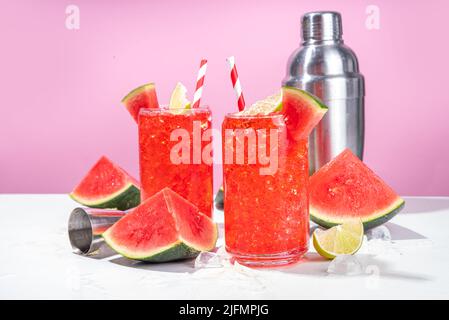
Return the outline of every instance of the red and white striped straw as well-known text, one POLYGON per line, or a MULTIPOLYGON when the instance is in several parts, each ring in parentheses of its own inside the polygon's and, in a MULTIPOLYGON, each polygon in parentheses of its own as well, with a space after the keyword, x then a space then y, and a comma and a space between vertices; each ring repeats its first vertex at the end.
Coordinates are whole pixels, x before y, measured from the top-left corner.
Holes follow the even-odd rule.
POLYGON ((200 70, 199 68, 196 84, 196 88, 194 94, 193 101, 193 105, 192 103, 193 108, 198 108, 200 105, 200 101, 201 99, 205 76, 207 68, 207 61, 206 59, 202 59, 200 65, 200 70))
POLYGON ((234 56, 232 56, 227 58, 231 71, 230 75, 231 77, 232 84, 238 100, 238 105, 239 111, 243 111, 245 107, 245 103, 243 95, 242 90, 237 71, 235 64, 235 60, 234 56))

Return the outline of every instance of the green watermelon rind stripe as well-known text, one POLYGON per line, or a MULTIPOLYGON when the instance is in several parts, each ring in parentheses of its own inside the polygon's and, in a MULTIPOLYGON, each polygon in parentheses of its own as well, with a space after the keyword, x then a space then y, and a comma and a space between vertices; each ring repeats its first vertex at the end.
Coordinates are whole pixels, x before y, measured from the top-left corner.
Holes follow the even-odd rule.
POLYGON ((77 202, 88 207, 95 208, 111 209, 126 210, 136 207, 140 204, 140 189, 132 183, 128 183, 127 185, 113 194, 112 195, 94 200, 90 200, 84 199, 80 196, 73 193, 70 194, 70 197, 77 202))
POLYGON ((197 256, 201 251, 189 246, 182 242, 180 242, 169 249, 158 253, 151 256, 141 258, 138 260, 149 262, 164 262, 180 260, 192 258, 197 256))
POLYGON ((130 259, 148 262, 164 262, 182 260, 196 257, 201 251, 209 251, 215 248, 216 242, 218 238, 218 232, 217 225, 213 223, 214 227, 214 238, 208 246, 201 247, 190 244, 186 241, 181 239, 166 246, 158 248, 152 251, 142 252, 134 252, 121 245, 117 244, 109 234, 107 230, 102 236, 105 241, 114 251, 123 256, 130 259))
POLYGON ((154 88, 154 83, 147 83, 136 88, 127 94, 121 101, 122 103, 126 103, 128 100, 145 91, 146 90, 154 88))
MULTIPOLYGON (((379 226, 385 223, 391 219, 402 210, 405 204, 405 200, 398 198, 393 204, 384 210, 380 210, 379 213, 366 217, 361 217, 364 228, 366 230, 379 226)), ((343 219, 336 219, 332 221, 332 216, 325 217, 316 213, 319 210, 316 210, 310 206, 310 217, 312 221, 321 226, 326 228, 330 228, 337 225, 343 223, 343 219)))
POLYGON ((283 88, 292 92, 292 94, 299 95, 307 100, 317 109, 324 111, 324 112, 328 110, 328 108, 319 98, 308 92, 294 87, 288 86, 284 86, 283 88))
POLYGON ((110 238, 106 232, 102 235, 106 242, 114 251, 123 256, 130 259, 148 262, 164 262, 180 260, 196 257, 201 251, 189 246, 182 242, 178 241, 165 247, 159 249, 153 252, 138 253, 134 253, 129 250, 127 250, 121 246, 115 244, 115 242, 110 238))

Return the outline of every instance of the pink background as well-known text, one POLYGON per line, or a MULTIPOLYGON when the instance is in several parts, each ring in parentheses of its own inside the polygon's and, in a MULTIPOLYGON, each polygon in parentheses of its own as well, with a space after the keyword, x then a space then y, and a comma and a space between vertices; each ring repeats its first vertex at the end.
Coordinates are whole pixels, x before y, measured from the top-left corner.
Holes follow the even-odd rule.
MULTIPOLYGON (((224 58, 235 54, 246 100, 250 103, 275 91, 283 78, 287 58, 300 42, 300 16, 309 10, 339 10, 344 17, 344 40, 358 55, 361 69, 367 80, 366 115, 366 162, 402 195, 449 195, 449 114, 447 20, 448 1, 411 1, 387 0, 353 1, 233 1, 105 1, 29 1, 2 1, 0 9, 0 84, 2 101, 0 109, 0 193, 60 193, 69 191, 101 154, 105 154, 136 176, 138 172, 137 127, 120 103, 121 98, 131 89, 145 82, 156 81, 160 101, 167 103, 170 92, 177 81, 181 81, 193 92, 197 68, 202 56, 210 59, 203 100, 213 107, 215 126, 219 127, 224 114, 237 109, 224 58), (70 4, 79 5, 81 15, 80 29, 73 31, 65 27, 65 7, 70 4), (380 7, 380 30, 368 30, 365 26, 366 8, 371 3, 380 7)), ((215 185, 220 183, 221 170, 217 167, 215 185)))

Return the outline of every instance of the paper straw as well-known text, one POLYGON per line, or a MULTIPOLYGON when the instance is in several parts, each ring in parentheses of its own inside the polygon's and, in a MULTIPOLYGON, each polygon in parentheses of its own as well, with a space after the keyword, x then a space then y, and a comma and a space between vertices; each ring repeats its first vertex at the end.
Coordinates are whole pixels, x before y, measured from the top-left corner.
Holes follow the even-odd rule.
POLYGON ((205 76, 207 68, 207 61, 206 59, 202 59, 201 61, 196 83, 196 88, 194 93, 193 102, 193 108, 198 108, 200 105, 200 101, 201 99, 205 76))
POLYGON ((235 64, 235 60, 234 56, 230 56, 232 57, 227 58, 231 71, 230 75, 231 77, 232 84, 238 100, 238 105, 239 111, 240 111, 244 110, 245 106, 244 96, 243 98, 242 90, 237 71, 235 64))

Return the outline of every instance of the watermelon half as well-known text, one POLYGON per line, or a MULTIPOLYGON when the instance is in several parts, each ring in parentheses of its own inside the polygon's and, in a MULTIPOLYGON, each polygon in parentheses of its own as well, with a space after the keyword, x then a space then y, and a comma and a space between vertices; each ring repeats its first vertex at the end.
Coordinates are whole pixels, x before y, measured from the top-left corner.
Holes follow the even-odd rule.
POLYGON ((310 215, 312 221, 326 228, 334 226, 355 218, 360 218, 364 225, 365 230, 378 226, 389 220, 404 207, 405 202, 379 177, 348 149, 344 149, 338 156, 321 168, 310 178, 309 189, 310 215))
POLYGON ((285 86, 282 89, 282 111, 290 137, 296 140, 299 140, 308 137, 314 128, 323 117, 328 109, 318 98, 307 92, 297 88, 285 86))
POLYGON ((136 122, 138 122, 138 117, 140 109, 145 108, 159 108, 159 106, 154 83, 148 83, 137 88, 133 90, 125 96, 122 100, 122 102, 136 122))
POLYGON ((125 171, 106 157, 102 156, 70 194, 71 198, 83 205, 95 208, 103 208, 125 210, 138 206, 140 202, 140 190, 139 183, 125 171))
POLYGON ((128 258, 142 261, 155 262, 165 262, 195 257, 202 251, 209 251, 214 248, 217 240, 217 228, 210 218, 199 211, 197 207, 170 189, 164 188, 137 207, 116 223, 103 234, 104 239, 114 251, 128 258))

